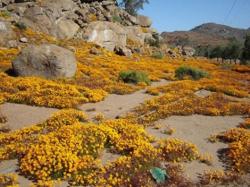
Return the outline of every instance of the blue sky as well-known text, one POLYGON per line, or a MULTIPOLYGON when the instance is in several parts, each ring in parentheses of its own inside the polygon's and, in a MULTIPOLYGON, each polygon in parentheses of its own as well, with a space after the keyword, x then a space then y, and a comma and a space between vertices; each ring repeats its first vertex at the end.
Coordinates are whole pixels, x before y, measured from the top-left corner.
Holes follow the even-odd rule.
POLYGON ((165 31, 188 30, 203 23, 209 22, 213 22, 221 24, 225 24, 230 26, 242 28, 250 28, 250 0, 149 0, 150 4, 146 4, 144 7, 144 10, 139 11, 140 14, 146 15, 150 17, 153 21, 153 27, 157 29, 160 32, 165 31), (233 3, 235 5, 233 8, 233 3))

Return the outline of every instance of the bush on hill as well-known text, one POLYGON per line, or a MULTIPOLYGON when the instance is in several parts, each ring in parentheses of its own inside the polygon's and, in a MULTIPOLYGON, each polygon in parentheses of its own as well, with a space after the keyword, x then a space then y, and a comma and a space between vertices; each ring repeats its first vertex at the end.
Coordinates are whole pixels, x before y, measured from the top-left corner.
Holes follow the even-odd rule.
POLYGON ((184 79, 185 76, 189 76, 194 80, 198 80, 202 78, 208 77, 209 74, 205 71, 200 69, 187 66, 182 66, 177 69, 176 68, 175 75, 178 79, 184 79))
POLYGON ((150 85, 151 82, 150 81, 147 74, 143 72, 138 71, 134 71, 135 70, 131 71, 124 71, 120 72, 119 77, 120 79, 126 83, 134 83, 136 84, 142 82, 147 83, 145 84, 150 85))

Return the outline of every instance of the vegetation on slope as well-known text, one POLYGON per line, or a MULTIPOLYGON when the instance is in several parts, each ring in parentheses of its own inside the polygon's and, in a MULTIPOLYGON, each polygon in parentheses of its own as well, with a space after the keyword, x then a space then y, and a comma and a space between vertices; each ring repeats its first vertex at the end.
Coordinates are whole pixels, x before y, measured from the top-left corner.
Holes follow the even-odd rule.
MULTIPOLYGON (((127 94, 146 87, 146 84, 127 84, 120 80, 119 72, 131 70, 138 72, 146 72, 150 81, 157 81, 161 79, 173 80, 170 84, 154 88, 147 87, 147 93, 160 96, 147 101, 138 107, 130 114, 120 119, 106 121, 102 120, 97 124, 89 123, 86 115, 80 111, 72 109, 63 109, 44 122, 27 128, 11 132, 0 133, 0 160, 18 159, 22 175, 34 179, 38 186, 53 184, 54 179, 66 180, 73 185, 118 186, 150 186, 173 185, 194 186, 194 184, 183 176, 183 171, 180 165, 183 161, 203 160, 195 145, 178 139, 167 139, 158 142, 146 132, 145 127, 160 119, 173 115, 189 115, 193 114, 216 115, 250 115, 250 103, 240 99, 249 97, 250 70, 248 66, 236 65, 229 69, 225 69, 209 60, 192 58, 185 60, 181 58, 171 58, 167 56, 157 60, 149 56, 143 56, 135 55, 131 58, 121 57, 102 49, 103 55, 95 55, 88 53, 94 45, 79 41, 72 40, 66 41, 59 41, 40 33, 36 33, 28 29, 26 30, 18 30, 19 34, 25 35, 33 43, 54 43, 74 50, 78 60, 78 71, 74 79, 56 80, 47 80, 35 77, 15 77, 3 72, 11 68, 11 61, 17 54, 19 50, 11 49, 0 49, 0 58, 1 80, 0 85, 0 102, 11 102, 24 103, 32 105, 65 108, 72 108, 79 104, 87 102, 96 102, 104 99, 107 93, 127 94), (176 70, 183 65, 200 69, 208 72, 210 76, 195 81, 190 77, 184 80, 178 80, 175 76, 176 70), (150 173, 151 169, 157 167, 164 169, 169 177, 163 184, 156 184, 150 173), (107 149, 120 155, 118 159, 106 165, 100 163, 102 152, 107 149), (196 92, 203 89, 213 91, 211 95, 204 98, 197 96, 196 92), (157 146, 152 146, 153 141, 157 146)), ((238 129, 222 135, 229 140, 229 150, 226 155, 231 161, 228 168, 235 176, 241 173, 247 173, 249 168, 249 130, 238 129)), ((208 172, 203 175, 201 182, 206 183, 213 181, 222 183, 228 173, 214 172, 208 172)), ((3 185, 7 179, 8 184, 16 184, 14 178, 7 176, 0 176, 3 185)))

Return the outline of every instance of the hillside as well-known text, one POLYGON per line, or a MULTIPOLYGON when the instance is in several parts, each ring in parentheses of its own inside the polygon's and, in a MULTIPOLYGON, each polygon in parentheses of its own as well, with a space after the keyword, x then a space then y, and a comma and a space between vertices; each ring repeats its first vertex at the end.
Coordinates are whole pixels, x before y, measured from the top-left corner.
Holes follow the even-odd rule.
POLYGON ((187 55, 188 49, 180 48, 170 49, 165 45, 160 45, 158 33, 151 27, 152 21, 148 17, 141 15, 133 16, 110 0, 5 0, 0 5, 0 187, 66 187, 70 186, 89 187, 160 187, 241 186, 250 186, 249 176, 250 166, 250 67, 242 64, 221 64, 214 60, 187 55))
POLYGON ((244 29, 234 28, 224 25, 217 24, 213 23, 207 23, 201 25, 194 28, 189 31, 162 32, 161 36, 163 37, 163 41, 168 44, 173 45, 186 45, 194 47, 201 46, 212 46, 223 45, 227 44, 230 40, 235 39, 243 43, 244 39, 244 38, 248 32, 248 30, 244 29))

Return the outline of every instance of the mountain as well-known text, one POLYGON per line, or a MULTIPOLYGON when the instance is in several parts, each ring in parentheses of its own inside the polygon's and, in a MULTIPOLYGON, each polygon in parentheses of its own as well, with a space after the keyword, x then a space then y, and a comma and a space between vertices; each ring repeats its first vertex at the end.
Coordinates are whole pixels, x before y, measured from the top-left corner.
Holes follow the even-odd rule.
POLYGON ((164 43, 166 43, 170 45, 186 45, 194 47, 203 46, 211 46, 224 45, 231 41, 235 39, 242 43, 244 42, 245 35, 250 31, 250 27, 249 29, 244 29, 234 28, 229 26, 213 23, 206 23, 192 29, 188 31, 163 32, 161 35, 163 39, 164 43))

